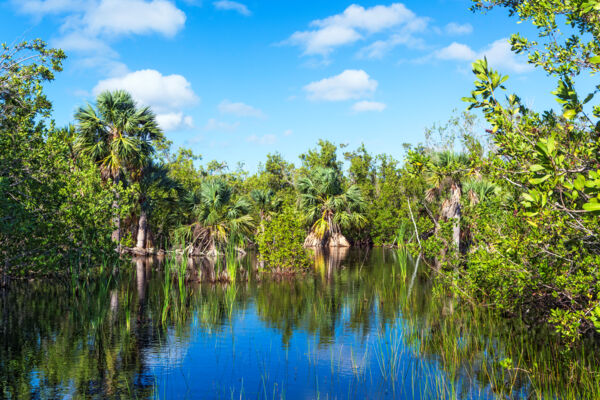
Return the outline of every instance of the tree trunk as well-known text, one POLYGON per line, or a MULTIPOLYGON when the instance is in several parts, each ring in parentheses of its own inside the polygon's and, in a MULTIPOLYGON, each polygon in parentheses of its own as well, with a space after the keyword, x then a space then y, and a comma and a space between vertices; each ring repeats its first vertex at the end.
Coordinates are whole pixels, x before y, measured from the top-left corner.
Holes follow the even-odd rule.
POLYGON ((146 249, 147 225, 147 212, 142 207, 140 214, 138 226, 137 237, 136 249, 146 249))
MULTIPOLYGON (((121 220, 120 216, 119 207, 120 194, 116 188, 114 191, 114 198, 112 206, 114 215, 113 220, 113 224, 115 228, 111 236, 112 240, 117 243, 117 251, 120 252, 121 248, 120 241, 121 243, 121 220)), ((118 176, 114 181, 114 185, 118 185, 119 181, 118 176)))
POLYGON ((453 183, 451 187, 451 193, 450 206, 448 212, 448 218, 454 220, 453 225, 453 244, 455 251, 459 252, 460 248, 460 240, 461 232, 460 228, 461 212, 461 204, 460 202, 462 193, 462 189, 459 183, 453 183))

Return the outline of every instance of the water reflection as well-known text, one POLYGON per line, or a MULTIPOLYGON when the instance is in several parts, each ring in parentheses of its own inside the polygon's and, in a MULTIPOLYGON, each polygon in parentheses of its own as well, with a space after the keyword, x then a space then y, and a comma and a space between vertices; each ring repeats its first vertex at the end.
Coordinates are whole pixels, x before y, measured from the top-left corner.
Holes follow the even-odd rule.
MULTIPOLYGON (((502 391, 509 386, 514 399, 535 390, 531 374, 498 368, 498 362, 507 358, 519 342, 522 361, 543 357, 556 363, 562 353, 547 342, 532 338, 528 328, 461 311, 453 297, 434 293, 423 268, 417 271, 406 254, 384 250, 361 252, 341 248, 315 253, 315 273, 299 279, 271 280, 255 276, 256 260, 251 255, 239 260, 208 259, 168 261, 158 258, 137 258, 119 273, 84 283, 76 292, 67 284, 30 283, 13 286, 1 294, 0 398, 60 398, 67 397, 124 398, 384 398, 421 399, 454 398, 469 399, 506 398, 502 391), (206 284, 227 276, 232 283, 206 284)), ((597 364, 598 353, 590 350, 580 362, 592 370, 597 364)), ((562 378, 556 375, 554 386, 561 387, 562 378)))

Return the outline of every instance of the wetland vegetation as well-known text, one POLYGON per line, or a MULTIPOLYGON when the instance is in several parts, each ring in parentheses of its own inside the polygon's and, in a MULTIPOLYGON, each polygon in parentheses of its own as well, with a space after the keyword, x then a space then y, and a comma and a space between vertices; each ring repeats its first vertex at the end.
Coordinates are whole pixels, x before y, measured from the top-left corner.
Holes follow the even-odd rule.
POLYGON ((473 10, 507 9, 514 18, 537 27, 539 38, 510 37, 511 48, 555 81, 559 110, 534 110, 509 91, 510 80, 484 59, 474 62, 475 89, 465 100, 470 109, 427 130, 422 145, 406 145, 405 155, 373 154, 363 145, 355 149, 323 139, 301 155, 297 166, 278 153, 270 154, 254 174, 216 160, 207 162, 187 148, 173 149, 150 108, 138 105, 130 94, 121 90, 100 93, 93 104, 81 104, 68 127, 56 127, 44 86, 60 72, 65 53, 37 39, 3 47, 0 53, 0 289, 1 302, 0 398, 114 397, 138 398, 302 398, 503 399, 507 398, 600 399, 600 107, 595 97, 600 87, 577 91, 600 70, 600 3, 594 0, 558 1, 475 0, 473 10))

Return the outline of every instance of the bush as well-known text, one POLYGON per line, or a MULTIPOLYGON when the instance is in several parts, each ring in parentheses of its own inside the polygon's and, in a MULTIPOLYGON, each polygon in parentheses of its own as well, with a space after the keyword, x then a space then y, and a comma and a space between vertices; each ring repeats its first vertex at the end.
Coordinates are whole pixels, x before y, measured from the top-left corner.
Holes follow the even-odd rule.
POLYGON ((301 217, 293 208, 288 207, 271 219, 266 221, 258 237, 260 257, 267 269, 294 270, 300 270, 308 267, 311 262, 303 245, 306 235, 301 217))

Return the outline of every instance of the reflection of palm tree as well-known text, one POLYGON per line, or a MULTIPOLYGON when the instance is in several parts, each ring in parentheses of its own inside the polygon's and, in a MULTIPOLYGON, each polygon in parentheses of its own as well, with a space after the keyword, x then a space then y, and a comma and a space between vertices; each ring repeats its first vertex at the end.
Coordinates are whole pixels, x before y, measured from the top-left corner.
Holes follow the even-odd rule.
POLYGON ((343 262, 347 256, 349 251, 348 247, 330 247, 332 248, 316 249, 315 252, 315 268, 320 271, 323 277, 330 281, 333 277, 335 272, 339 271, 343 262))
MULTIPOLYGON (((76 114, 78 136, 75 143, 75 150, 80 154, 88 156, 99 166, 103 179, 118 183, 124 171, 128 171, 133 177, 137 176, 153 151, 151 142, 160 138, 162 133, 156 121, 155 115, 148 107, 138 108, 131 95, 124 91, 119 90, 112 92, 103 92, 96 99, 96 109, 89 104, 84 107, 79 108, 76 114)), ((121 234, 120 221, 118 214, 118 196, 116 192, 114 205, 115 211, 115 231, 112 238, 119 243, 121 234)))
POLYGON ((191 241, 191 255, 214 254, 228 244, 238 244, 246 239, 251 232, 254 225, 253 219, 250 214, 251 206, 247 199, 241 198, 234 200, 232 188, 223 180, 213 180, 203 182, 199 190, 188 193, 185 199, 195 221, 188 226, 183 227, 184 237, 191 241))
POLYGON ((358 227, 363 226, 366 220, 364 214, 365 202, 359 187, 354 185, 346 190, 342 188, 339 173, 330 168, 318 168, 308 177, 300 178, 297 185, 299 196, 299 205, 307 221, 312 224, 310 233, 305 242, 305 247, 322 247, 326 246, 335 247, 349 247, 348 242, 341 232, 342 228, 358 227))

